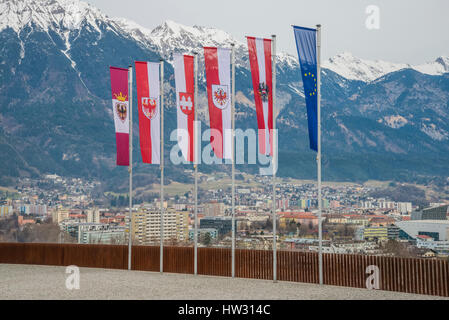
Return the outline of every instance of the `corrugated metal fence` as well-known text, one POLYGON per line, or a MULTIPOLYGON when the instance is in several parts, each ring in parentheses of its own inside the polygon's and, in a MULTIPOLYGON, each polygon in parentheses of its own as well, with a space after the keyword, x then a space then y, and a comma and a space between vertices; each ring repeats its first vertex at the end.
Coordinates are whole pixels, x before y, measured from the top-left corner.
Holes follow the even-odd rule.
MULTIPOLYGON (((367 273, 366 268, 371 265, 378 266, 380 273, 380 289, 384 290, 443 296, 449 297, 449 266, 448 261, 420 259, 340 254, 323 254, 323 278, 324 284, 362 288, 366 288, 367 273)), ((31 243, 0 243, 0 263, 49 265, 89 267, 120 269, 127 269, 128 246, 116 245, 45 244, 31 243)), ((318 254, 312 252, 278 251, 277 262, 278 280, 311 283, 318 283, 318 254)), ((272 251, 236 249, 236 276, 244 278, 273 279, 272 251)), ((204 275, 231 276, 231 250, 227 248, 198 248, 198 273, 204 275)), ((164 247, 164 272, 193 274, 194 247, 164 247)), ((134 246, 132 253, 132 270, 159 271, 159 246, 134 246)))

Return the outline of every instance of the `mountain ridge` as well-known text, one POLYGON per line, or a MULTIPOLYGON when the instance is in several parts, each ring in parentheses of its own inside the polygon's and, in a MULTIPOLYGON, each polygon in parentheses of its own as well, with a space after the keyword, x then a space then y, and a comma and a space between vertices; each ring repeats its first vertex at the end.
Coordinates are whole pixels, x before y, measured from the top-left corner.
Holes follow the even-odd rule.
MULTIPOLYGON (((0 31, 10 26, 15 32, 19 32, 23 27, 32 22, 40 22, 40 27, 47 31, 52 24, 72 30, 79 29, 84 21, 93 27, 102 36, 96 20, 99 20, 114 24, 129 35, 147 47, 157 48, 165 59, 169 59, 172 52, 180 52, 191 54, 199 49, 198 42, 203 46, 229 46, 234 42, 238 51, 246 52, 246 45, 222 30, 213 27, 195 26, 190 27, 170 20, 165 21, 153 29, 148 29, 129 19, 114 17, 109 17, 93 6, 85 2, 77 0, 1 0, 0 5, 0 20, 0 31), (20 18, 16 19, 15 12, 11 13, 14 8, 23 10, 20 18), (41 11, 50 17, 47 22, 41 15, 35 13, 41 11), (188 44, 179 43, 180 38, 188 44), (7 6, 7 2, 17 6, 7 6), (41 7, 36 3, 42 2, 41 7), (68 14, 61 14, 69 10, 68 14), (27 7, 31 12, 25 11, 27 7), (178 40, 173 44, 173 39, 178 40), (19 4, 23 4, 22 8, 19 4)), ((416 65, 404 63, 395 63, 378 60, 369 60, 358 58, 347 52, 343 52, 322 62, 322 68, 331 70, 349 80, 371 82, 389 73, 404 69, 413 69, 421 73, 432 75, 440 75, 449 72, 449 56, 438 56, 434 61, 416 65)), ((277 56, 280 63, 286 63, 291 67, 299 65, 296 57, 287 53, 280 51, 277 56)), ((238 52, 236 58, 240 58, 238 52)))
MULTIPOLYGON (((183 26, 173 22, 166 22, 152 30, 142 29, 129 21, 110 18, 93 8, 84 20, 79 13, 92 7, 75 6, 64 14, 61 3, 80 3, 73 0, 43 0, 39 2, 49 5, 40 11, 56 10, 56 14, 46 22, 38 15, 38 24, 25 14, 21 28, 6 27, 0 12, 0 41, 5 44, 0 50, 0 161, 6 164, 0 171, 0 178, 49 173, 95 177, 123 187, 125 171, 115 166, 115 142, 110 99, 110 84, 108 66, 126 66, 134 60, 158 60, 162 57, 170 62, 170 51, 174 46, 183 51, 200 49, 204 42, 219 44, 218 39, 228 43, 235 40, 224 31, 203 27, 186 27, 190 37, 185 36, 183 26), (208 39, 217 31, 221 35, 216 39, 208 39)), ((392 179, 417 179, 423 176, 448 176, 445 161, 449 161, 449 125, 444 121, 449 115, 449 72, 431 76, 408 67, 384 74, 372 81, 348 79, 330 69, 322 68, 323 179, 354 180, 379 178, 392 179)), ((315 171, 315 154, 308 149, 307 118, 300 72, 296 57, 279 52, 277 68, 277 99, 279 139, 279 175, 314 179, 315 171)), ((245 44, 236 42, 236 128, 247 129, 256 127, 251 77, 245 44)), ((169 133, 176 128, 176 111, 174 107, 174 81, 172 64, 165 63, 166 116, 165 135, 167 159, 169 151, 176 142, 169 140, 169 133)), ((157 167, 141 165, 138 144, 138 119, 134 121, 135 183, 142 186, 159 181, 157 167)), ((199 69, 199 92, 198 107, 204 130, 208 127, 207 100, 205 89, 204 65, 200 54, 199 69)), ((172 166, 167 171, 168 179, 189 181, 183 166, 172 166)), ((257 172, 258 166, 237 166, 239 170, 257 172)), ((211 173, 216 167, 202 165, 200 169, 211 173)), ((230 171, 223 164, 217 170, 230 171)), ((0 0, 0 10, 8 2, 0 0)), ((33 4, 37 0, 25 0, 33 4)))

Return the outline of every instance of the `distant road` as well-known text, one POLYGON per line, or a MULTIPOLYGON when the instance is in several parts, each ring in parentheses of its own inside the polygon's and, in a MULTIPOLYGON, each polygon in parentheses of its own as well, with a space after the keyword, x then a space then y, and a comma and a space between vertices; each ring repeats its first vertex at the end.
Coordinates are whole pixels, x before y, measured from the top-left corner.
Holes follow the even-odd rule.
POLYGON ((208 276, 198 276, 166 273, 162 275, 155 272, 118 270, 90 268, 80 268, 80 290, 67 290, 66 285, 66 278, 70 275, 65 273, 65 267, 28 265, 0 264, 0 300, 11 299, 156 299, 170 300, 195 299, 227 300, 236 299, 247 300, 256 299, 325 300, 330 299, 345 300, 360 299, 364 300, 433 299, 449 299, 440 297, 342 287, 288 282, 273 283, 272 281, 208 276))

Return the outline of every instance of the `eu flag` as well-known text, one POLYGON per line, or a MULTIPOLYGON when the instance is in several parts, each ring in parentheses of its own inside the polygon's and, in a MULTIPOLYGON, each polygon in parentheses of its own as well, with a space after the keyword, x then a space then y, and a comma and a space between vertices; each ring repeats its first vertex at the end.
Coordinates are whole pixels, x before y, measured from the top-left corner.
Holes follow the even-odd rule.
POLYGON ((309 136, 310 148, 317 151, 318 124, 317 119, 317 106, 318 102, 317 83, 317 67, 316 44, 316 36, 317 30, 303 27, 293 26, 296 43, 300 64, 307 110, 309 136))

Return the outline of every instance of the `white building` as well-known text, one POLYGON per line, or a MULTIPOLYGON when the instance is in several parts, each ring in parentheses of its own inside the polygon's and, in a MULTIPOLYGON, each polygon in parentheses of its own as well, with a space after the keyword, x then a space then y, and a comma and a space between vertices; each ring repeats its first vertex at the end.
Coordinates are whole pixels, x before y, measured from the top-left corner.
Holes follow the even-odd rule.
POLYGON ((115 226, 111 226, 103 224, 95 223, 87 223, 85 224, 78 224, 78 243, 87 244, 98 244, 102 243, 107 244, 125 244, 125 227, 115 226))
POLYGON ((100 213, 99 209, 95 208, 96 209, 91 209, 87 210, 87 222, 90 223, 100 223, 100 213))
POLYGON ((441 241, 425 240, 417 239, 416 247, 421 248, 431 249, 438 252, 448 252, 449 254, 449 241, 441 241))
MULTIPOLYGON (((147 244, 154 241, 159 241, 160 237, 160 226, 161 218, 159 210, 150 211, 142 210, 133 214, 132 219, 132 230, 133 238, 141 244, 147 244)), ((163 230, 164 240, 169 240, 188 241, 188 229, 189 219, 187 211, 176 211, 172 209, 164 210, 163 223, 163 230)))
POLYGON ((410 202, 398 202, 397 205, 397 210, 402 214, 406 214, 412 212, 412 203, 410 202))
POLYGON ((438 241, 445 241, 449 240, 449 220, 411 220, 409 221, 399 221, 395 223, 396 225, 411 237, 415 238, 419 235, 427 235, 433 238, 438 241))

